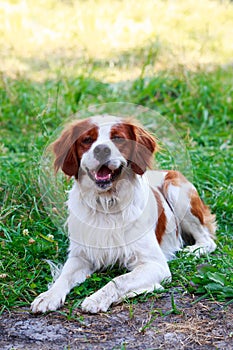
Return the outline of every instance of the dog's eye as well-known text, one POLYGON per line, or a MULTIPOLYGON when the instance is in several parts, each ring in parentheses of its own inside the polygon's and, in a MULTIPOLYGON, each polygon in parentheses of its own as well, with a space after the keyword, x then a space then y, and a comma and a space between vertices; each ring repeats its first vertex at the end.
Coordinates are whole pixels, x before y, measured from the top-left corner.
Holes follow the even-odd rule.
POLYGON ((86 136, 88 137, 85 137, 82 141, 83 144, 88 145, 93 143, 93 138, 90 136, 86 136))
POLYGON ((123 137, 116 135, 112 137, 112 141, 115 143, 120 143, 124 142, 125 139, 123 137))

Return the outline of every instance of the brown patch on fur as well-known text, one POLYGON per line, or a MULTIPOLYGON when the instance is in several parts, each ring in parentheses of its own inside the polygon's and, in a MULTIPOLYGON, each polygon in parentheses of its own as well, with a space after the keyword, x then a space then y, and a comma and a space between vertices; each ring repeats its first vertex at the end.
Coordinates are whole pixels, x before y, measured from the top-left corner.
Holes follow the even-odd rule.
POLYGON ((215 236, 216 226, 215 215, 211 213, 209 207, 203 203, 196 190, 192 189, 190 192, 190 199, 191 213, 198 218, 201 224, 207 227, 209 231, 213 238, 215 236))
POLYGON ((178 238, 180 233, 179 228, 176 222, 176 237, 178 238))
POLYGON ((91 123, 89 119, 78 121, 68 126, 66 130, 63 131, 61 135, 51 146, 53 150, 55 155, 54 168, 56 173, 60 167, 66 175, 70 176, 74 176, 78 177, 78 172, 81 158, 84 153, 89 150, 93 142, 97 139, 98 133, 98 129, 95 125, 91 123))
POLYGON ((160 195, 156 190, 152 188, 152 191, 155 197, 157 203, 158 211, 158 220, 156 226, 155 233, 159 244, 161 244, 163 236, 165 233, 166 229, 167 221, 163 205, 161 200, 160 195))
POLYGON ((127 119, 112 128, 111 135, 113 141, 115 136, 123 137, 126 141, 121 145, 116 143, 116 145, 122 153, 131 164, 132 170, 137 174, 141 175, 145 172, 147 167, 151 168, 152 164, 153 157, 153 153, 158 150, 158 146, 154 137, 140 125, 136 122, 131 119, 127 119))
POLYGON ((184 183, 186 183, 189 181, 178 171, 171 170, 169 171, 168 171, 165 177, 163 187, 163 191, 167 192, 167 189, 170 184, 174 185, 175 186, 180 186, 184 183))
POLYGON ((130 160, 131 156, 131 154, 135 145, 136 144, 132 141, 135 141, 136 138, 133 129, 128 125, 124 123, 119 123, 113 126, 112 127, 110 133, 110 138, 111 140, 119 150, 123 156, 126 160, 130 160))

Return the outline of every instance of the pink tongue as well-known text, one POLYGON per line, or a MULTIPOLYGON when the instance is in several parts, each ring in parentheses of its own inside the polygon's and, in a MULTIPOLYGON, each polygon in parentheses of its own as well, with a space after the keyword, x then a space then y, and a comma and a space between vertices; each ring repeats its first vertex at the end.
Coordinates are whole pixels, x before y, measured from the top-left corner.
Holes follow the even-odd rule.
POLYGON ((110 169, 106 166, 102 166, 95 175, 95 179, 99 181, 101 181, 110 180, 111 176, 111 172, 112 173, 110 169))

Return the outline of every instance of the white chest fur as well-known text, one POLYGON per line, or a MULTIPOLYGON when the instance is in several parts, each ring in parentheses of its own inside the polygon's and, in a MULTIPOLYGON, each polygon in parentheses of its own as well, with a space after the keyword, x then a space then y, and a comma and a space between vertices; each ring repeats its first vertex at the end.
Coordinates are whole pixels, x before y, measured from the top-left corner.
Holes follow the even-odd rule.
MULTIPOLYGON (((152 194, 145 178, 138 176, 130 187, 128 182, 120 184, 120 190, 111 196, 102 194, 101 198, 93 195, 88 197, 81 190, 78 183, 75 183, 69 194, 68 205, 69 210, 68 225, 69 235, 71 243, 71 254, 80 254, 83 250, 92 262, 96 264, 105 266, 113 264, 118 260, 125 265, 132 259, 139 259, 135 256, 137 249, 135 249, 138 244, 142 244, 146 235, 148 240, 148 234, 152 236, 153 245, 155 245, 154 229, 157 218, 157 214, 155 200, 152 194), (97 263, 97 256, 99 261, 97 263)), ((140 250, 143 251, 143 246, 140 250)))

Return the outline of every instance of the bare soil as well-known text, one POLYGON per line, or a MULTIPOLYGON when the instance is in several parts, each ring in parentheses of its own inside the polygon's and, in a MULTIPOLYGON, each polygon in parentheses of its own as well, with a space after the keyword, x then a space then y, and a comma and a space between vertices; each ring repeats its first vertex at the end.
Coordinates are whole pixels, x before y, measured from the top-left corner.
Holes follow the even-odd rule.
POLYGON ((153 297, 144 302, 133 304, 124 304, 112 307, 109 312, 96 315, 84 314, 77 309, 74 319, 69 319, 58 312, 54 312, 44 315, 32 315, 28 309, 14 311, 0 315, 0 349, 5 350, 33 349, 37 350, 94 349, 148 349, 225 349, 233 349, 233 309, 232 304, 226 308, 223 304, 204 300, 194 303, 195 298, 187 294, 175 293, 174 297, 175 305, 181 313, 168 313, 172 310, 170 294, 166 293, 158 297, 153 297))

